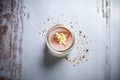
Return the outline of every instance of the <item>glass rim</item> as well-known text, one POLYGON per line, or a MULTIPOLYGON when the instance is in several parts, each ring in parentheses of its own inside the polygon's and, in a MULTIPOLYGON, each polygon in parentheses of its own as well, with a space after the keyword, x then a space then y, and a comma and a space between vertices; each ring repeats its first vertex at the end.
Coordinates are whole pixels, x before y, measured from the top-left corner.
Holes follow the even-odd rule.
POLYGON ((72 50, 70 49, 74 46, 75 42, 75 36, 73 32, 70 28, 66 26, 61 24, 56 24, 58 25, 55 25, 51 28, 49 29, 46 35, 46 40, 48 44, 51 49, 57 52, 68 52, 70 50, 72 50), (67 29, 69 32, 70 30, 71 35, 72 33, 73 38, 73 42, 71 46, 65 50, 60 50, 60 51, 53 48, 50 43, 48 39, 49 35, 51 31, 57 28, 58 28, 61 27, 67 29))

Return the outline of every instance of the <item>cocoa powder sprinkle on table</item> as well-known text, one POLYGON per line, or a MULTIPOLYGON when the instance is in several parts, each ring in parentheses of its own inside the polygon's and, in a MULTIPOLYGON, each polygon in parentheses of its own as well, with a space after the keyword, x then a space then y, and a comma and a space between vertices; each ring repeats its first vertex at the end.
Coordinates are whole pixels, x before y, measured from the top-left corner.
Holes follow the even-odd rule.
POLYGON ((84 35, 83 37, 85 38, 87 36, 84 35))
POLYGON ((83 55, 82 57, 84 60, 85 56, 85 55, 83 55))
POLYGON ((73 28, 73 26, 70 27, 73 28))
POLYGON ((47 20, 50 21, 49 17, 47 20))
POLYGON ((86 53, 87 52, 90 50, 86 49, 86 53))
POLYGON ((83 31, 79 31, 80 35, 82 32, 83 31))
POLYGON ((68 57, 65 57, 66 60, 68 60, 68 57))

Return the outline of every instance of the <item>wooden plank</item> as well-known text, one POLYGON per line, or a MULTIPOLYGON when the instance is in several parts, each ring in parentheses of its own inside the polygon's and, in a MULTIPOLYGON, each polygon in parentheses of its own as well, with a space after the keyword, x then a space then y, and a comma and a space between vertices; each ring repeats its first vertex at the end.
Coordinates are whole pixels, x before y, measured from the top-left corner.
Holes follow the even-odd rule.
POLYGON ((111 34, 110 29, 110 19, 111 5, 111 0, 102 0, 102 11, 103 17, 105 22, 104 22, 106 29, 106 44, 107 42, 106 47, 106 80, 110 80, 110 52, 111 42, 110 44, 111 40, 110 42, 111 38, 109 37, 111 36, 110 32, 111 34))
POLYGON ((0 0, 0 80, 20 80, 22 76, 22 42, 23 26, 23 1, 21 0, 0 0))
POLYGON ((120 80, 120 0, 111 0, 111 20, 110 24, 111 28, 111 48, 110 63, 111 63, 110 66, 110 70, 111 70, 110 74, 111 80, 120 80))

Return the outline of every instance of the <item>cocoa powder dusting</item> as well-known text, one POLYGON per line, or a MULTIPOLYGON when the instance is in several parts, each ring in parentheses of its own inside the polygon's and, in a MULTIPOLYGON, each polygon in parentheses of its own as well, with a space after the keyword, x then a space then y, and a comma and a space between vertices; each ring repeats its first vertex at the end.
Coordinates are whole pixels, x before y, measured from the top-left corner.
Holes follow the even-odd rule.
POLYGON ((70 27, 73 28, 73 26, 70 27))
POLYGON ((48 21, 50 21, 49 17, 47 20, 48 21))
POLYGON ((85 38, 87 36, 84 35, 83 37, 85 38))
POLYGON ((65 57, 66 60, 68 60, 68 57, 65 57))
POLYGON ((90 51, 88 50, 90 49, 86 49, 86 52, 90 51))

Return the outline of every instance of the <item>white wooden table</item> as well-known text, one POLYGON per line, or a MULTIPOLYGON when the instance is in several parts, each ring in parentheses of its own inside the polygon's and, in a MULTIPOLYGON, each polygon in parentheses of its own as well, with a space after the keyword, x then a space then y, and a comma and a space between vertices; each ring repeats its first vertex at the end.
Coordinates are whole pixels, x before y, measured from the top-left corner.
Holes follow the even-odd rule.
POLYGON ((120 75, 119 77, 120 71, 120 33, 120 0, 1 0, 0 3, 0 80, 4 80, 8 79, 13 80, 120 80, 120 75), (49 29, 56 24, 63 24, 68 26, 72 28, 72 29, 75 34, 76 39, 76 43, 73 49, 69 55, 65 58, 60 59, 52 56, 47 53, 46 45, 45 40, 45 35, 48 29, 49 29), (86 59, 78 60, 74 61, 74 58, 83 57, 84 54, 86 59), (88 52, 84 51, 84 50, 88 49, 88 52))

